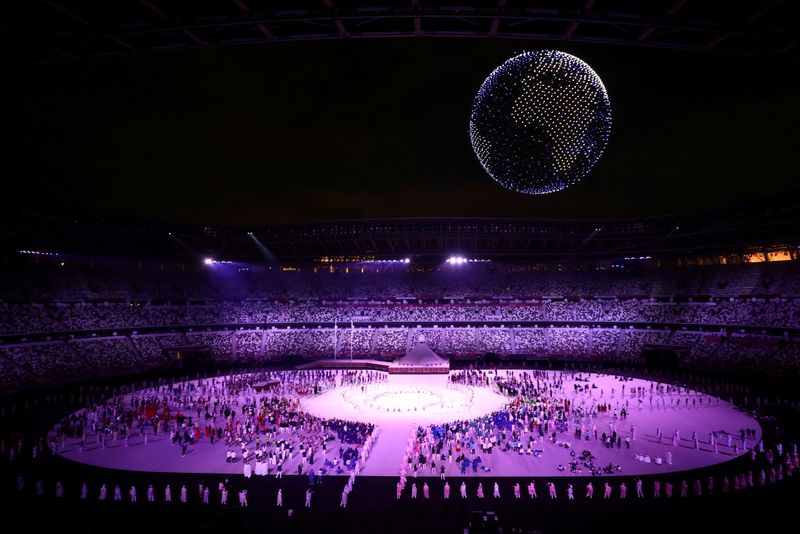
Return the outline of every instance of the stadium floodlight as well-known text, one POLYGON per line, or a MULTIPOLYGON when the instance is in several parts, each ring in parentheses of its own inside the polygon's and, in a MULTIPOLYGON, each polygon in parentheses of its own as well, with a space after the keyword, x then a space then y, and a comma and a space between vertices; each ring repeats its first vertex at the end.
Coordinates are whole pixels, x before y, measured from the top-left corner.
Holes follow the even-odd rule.
POLYGON ((459 265, 473 261, 466 258, 461 256, 450 256, 446 261, 446 263, 453 265, 459 265))

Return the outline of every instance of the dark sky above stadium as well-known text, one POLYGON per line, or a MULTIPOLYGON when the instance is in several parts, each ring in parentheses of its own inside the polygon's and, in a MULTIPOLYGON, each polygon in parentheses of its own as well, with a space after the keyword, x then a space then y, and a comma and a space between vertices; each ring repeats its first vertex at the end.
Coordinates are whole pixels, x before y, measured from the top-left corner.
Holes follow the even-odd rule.
POLYGON ((3 89, 3 128, 7 131, 0 164, 8 200, 31 211, 102 211, 145 218, 220 223, 258 223, 353 218, 441 216, 602 218, 638 216, 722 206, 795 188, 800 92, 794 64, 651 49, 521 41, 400 39, 396 40, 325 41, 204 50, 30 68, 10 73, 3 89), (467 130, 471 101, 486 75, 516 52, 553 47, 580 56, 598 72, 607 87, 615 121, 606 154, 584 182, 566 191, 544 196, 527 196, 504 190, 485 173, 472 151, 467 130))

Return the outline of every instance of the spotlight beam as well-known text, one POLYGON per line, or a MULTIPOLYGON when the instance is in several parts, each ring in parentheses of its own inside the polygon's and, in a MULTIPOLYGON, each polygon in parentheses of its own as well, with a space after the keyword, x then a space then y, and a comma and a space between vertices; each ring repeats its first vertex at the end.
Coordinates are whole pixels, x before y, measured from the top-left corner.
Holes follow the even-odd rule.
POLYGON ((181 239, 173 233, 171 232, 167 234, 183 249, 189 254, 195 257, 200 258, 202 255, 196 250, 191 247, 181 239))
POLYGON ((270 263, 276 263, 276 258, 272 252, 255 236, 253 232, 248 232, 247 234, 262 254, 266 260, 270 263))

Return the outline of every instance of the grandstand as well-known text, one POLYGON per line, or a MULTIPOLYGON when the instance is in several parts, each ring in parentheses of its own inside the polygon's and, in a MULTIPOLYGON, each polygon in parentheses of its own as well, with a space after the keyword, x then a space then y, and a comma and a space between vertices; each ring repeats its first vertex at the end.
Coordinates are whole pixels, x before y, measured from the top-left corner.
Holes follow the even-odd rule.
POLYGON ((17 258, 7 266, 0 291, 0 353, 5 361, 2 383, 16 387, 100 375, 127 374, 170 364, 165 348, 204 347, 217 362, 251 365, 297 357, 308 359, 349 358, 390 358, 405 354, 422 331, 433 349, 449 358, 473 360, 491 352, 505 358, 553 358, 571 361, 640 359, 645 345, 684 347, 680 364, 686 368, 784 374, 798 372, 798 366, 787 358, 800 335, 800 280, 796 261, 677 266, 661 266, 654 260, 601 259, 567 266, 521 262, 507 258, 491 263, 475 263, 456 270, 444 263, 377 264, 358 262, 319 264, 312 253, 300 266, 287 271, 256 263, 239 262, 213 265, 170 263, 147 265, 129 259, 126 266, 99 258, 61 266, 59 257, 17 258))

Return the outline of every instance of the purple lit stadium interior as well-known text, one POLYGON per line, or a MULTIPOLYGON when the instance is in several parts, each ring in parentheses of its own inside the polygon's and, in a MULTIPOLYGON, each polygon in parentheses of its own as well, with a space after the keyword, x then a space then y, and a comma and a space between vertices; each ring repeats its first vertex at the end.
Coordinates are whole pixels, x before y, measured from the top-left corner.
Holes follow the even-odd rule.
POLYGON ((0 494, 12 523, 82 532, 201 529, 279 532, 689 532, 786 530, 798 492, 800 421, 800 208, 792 148, 797 114, 798 8, 790 2, 663 0, 645 4, 621 0, 406 2, 228 0, 216 2, 38 0, 5 8, 0 59, 10 79, 3 93, 10 141, 2 150, 8 202, 0 228, 0 494), (507 96, 526 61, 540 61, 559 84, 564 64, 598 105, 581 107, 538 80, 518 98, 507 96), (508 113, 516 123, 542 121, 539 131, 498 127, 508 113), (567 134, 588 131, 577 145, 567 134))

